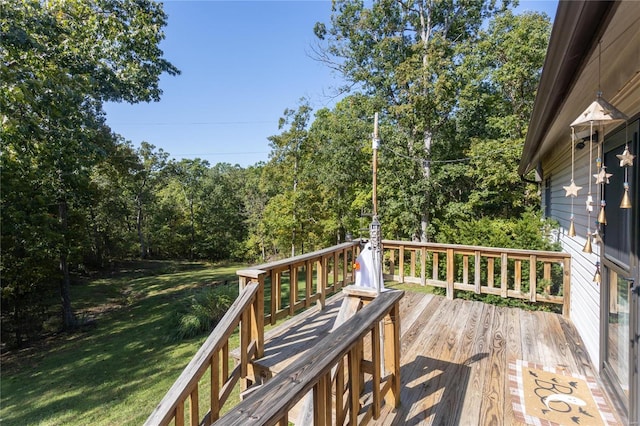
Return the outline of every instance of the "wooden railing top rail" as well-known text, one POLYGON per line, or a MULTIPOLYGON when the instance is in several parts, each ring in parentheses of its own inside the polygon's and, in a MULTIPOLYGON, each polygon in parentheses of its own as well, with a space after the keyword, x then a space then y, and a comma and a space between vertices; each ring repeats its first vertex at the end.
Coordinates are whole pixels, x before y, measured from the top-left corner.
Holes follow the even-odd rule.
POLYGON ((332 246, 328 248, 287 258, 280 260, 254 266, 244 270, 237 271, 237 275, 252 277, 256 274, 265 273, 270 270, 283 268, 289 265, 304 263, 308 260, 312 260, 344 249, 352 247, 360 243, 357 239, 356 241, 347 242, 332 246))
POLYGON ((383 246, 387 246, 390 248, 394 246, 415 247, 427 247, 431 249, 438 249, 445 251, 449 249, 469 251, 480 251, 484 253, 495 253, 499 255, 503 253, 526 256, 533 254, 537 256, 547 256, 557 258, 571 258, 570 254, 562 252, 535 250, 490 247, 440 243, 412 241, 384 240, 382 242, 383 246))
POLYGON ((316 344, 317 350, 310 351, 295 361, 261 387, 252 393, 248 397, 219 420, 215 425, 274 425, 301 399, 307 394, 322 377, 330 372, 332 367, 349 352, 349 350, 367 334, 375 324, 380 322, 403 296, 404 291, 390 290, 382 293, 358 312, 348 321, 316 344))
POLYGON ((253 301, 258 291, 259 284, 251 281, 244 289, 228 310, 212 332, 159 404, 147 419, 145 425, 165 424, 171 420, 177 406, 188 397, 200 378, 211 364, 211 358, 213 353, 222 349, 237 326, 243 314, 249 307, 253 301))

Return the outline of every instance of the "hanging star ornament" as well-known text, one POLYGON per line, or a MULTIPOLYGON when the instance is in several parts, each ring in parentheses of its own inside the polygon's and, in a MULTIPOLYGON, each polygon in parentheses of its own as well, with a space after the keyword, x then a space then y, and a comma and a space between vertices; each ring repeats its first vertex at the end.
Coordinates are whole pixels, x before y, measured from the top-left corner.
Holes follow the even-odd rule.
POLYGON ((591 234, 591 238, 592 237, 594 243, 599 244, 603 244, 603 242, 602 238, 599 233, 597 229, 591 234))
POLYGON ((616 156, 620 161, 620 167, 629 167, 633 165, 633 161, 636 156, 631 154, 627 146, 624 150, 621 155, 616 155, 616 156))
POLYGON ((572 196, 573 197, 577 197, 578 193, 578 191, 583 188, 581 187, 576 185, 573 179, 572 178, 570 186, 564 186, 563 188, 566 192, 566 197, 572 196))
POLYGON ((608 184, 610 183, 609 178, 614 175, 610 173, 606 173, 606 166, 603 165, 600 169, 600 171, 598 174, 594 174, 593 176, 596 180, 595 184, 599 184, 604 183, 608 184))
POLYGON ((586 205, 586 209, 588 212, 592 212, 593 210, 593 197, 590 195, 587 196, 586 205))

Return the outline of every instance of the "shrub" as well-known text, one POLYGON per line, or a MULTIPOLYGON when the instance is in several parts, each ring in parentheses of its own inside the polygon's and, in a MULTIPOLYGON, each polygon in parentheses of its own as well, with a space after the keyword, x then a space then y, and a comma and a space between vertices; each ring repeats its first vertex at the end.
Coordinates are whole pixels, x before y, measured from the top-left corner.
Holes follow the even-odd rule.
POLYGON ((209 288, 199 291, 190 297, 182 310, 176 314, 174 321, 172 321, 172 331, 169 336, 171 341, 178 341, 202 335, 210 332, 224 315, 231 305, 233 301, 234 297, 229 290, 217 288, 209 288))

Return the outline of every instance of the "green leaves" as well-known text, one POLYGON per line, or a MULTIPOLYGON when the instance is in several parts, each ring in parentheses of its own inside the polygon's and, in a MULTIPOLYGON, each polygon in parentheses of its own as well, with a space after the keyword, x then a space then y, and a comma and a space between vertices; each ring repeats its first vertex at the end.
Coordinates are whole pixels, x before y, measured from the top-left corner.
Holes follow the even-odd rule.
MULTIPOLYGON (((93 172, 108 161, 107 154, 118 153, 118 141, 105 125, 102 104, 105 100, 134 102, 158 100, 161 93, 158 84, 161 73, 176 75, 179 71, 162 57, 158 44, 163 37, 162 28, 167 21, 161 5, 148 1, 81 0, 27 1, 10 0, 0 3, 0 114, 2 149, 2 182, 9 182, 21 199, 2 191, 2 221, 15 223, 14 227, 3 227, 2 266, 6 269, 19 266, 22 258, 27 265, 35 258, 43 270, 50 271, 60 265, 62 275, 61 296, 67 301, 70 281, 68 262, 78 263, 86 253, 97 252, 98 216, 93 209, 99 188, 92 182, 93 172), (87 231, 93 225, 94 238, 89 238, 87 231), (33 229, 27 235, 22 231, 28 228, 33 229), (36 248, 44 246, 50 249, 42 251, 36 248)), ((56 290, 59 276, 44 273, 45 281, 25 275, 19 278, 25 282, 2 279, 3 295, 16 294, 8 289, 40 284, 56 290)), ((13 312, 16 321, 25 305, 13 296, 2 298, 3 308, 13 312)), ((69 304, 64 303, 64 319, 72 318, 69 304)))

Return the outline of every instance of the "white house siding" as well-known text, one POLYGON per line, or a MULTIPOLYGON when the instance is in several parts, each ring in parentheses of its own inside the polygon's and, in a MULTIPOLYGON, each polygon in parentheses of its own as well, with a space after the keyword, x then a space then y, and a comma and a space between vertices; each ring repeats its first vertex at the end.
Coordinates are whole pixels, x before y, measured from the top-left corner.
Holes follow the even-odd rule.
MULTIPOLYGON (((583 149, 575 151, 574 179, 576 185, 582 186, 577 198, 573 198, 573 209, 576 237, 568 237, 571 213, 571 197, 566 197, 563 186, 569 186, 571 179, 571 167, 570 130, 567 126, 566 140, 557 142, 559 147, 565 147, 555 151, 553 155, 543 160, 543 180, 550 179, 550 217, 558 222, 560 227, 558 237, 564 251, 572 255, 571 288, 571 306, 570 317, 581 336, 593 365, 599 365, 600 303, 600 287, 593 279, 600 250, 599 244, 592 244, 593 253, 589 254, 582 252, 588 230, 589 217, 586 208, 586 202, 589 186, 589 142, 583 149)), ((600 205, 595 205, 591 214, 591 232, 593 232, 600 205)), ((597 189, 591 178, 594 204, 598 204, 597 189)), ((595 143, 592 158, 593 164, 597 155, 595 143)), ((591 169, 591 174, 595 174, 595 170, 591 169)), ((542 200, 547 198, 543 193, 542 200)))

